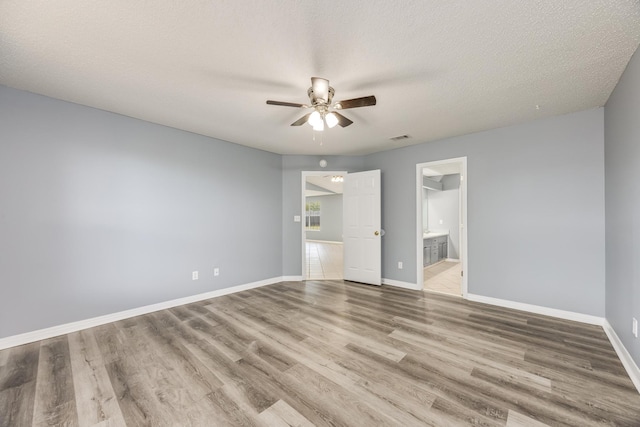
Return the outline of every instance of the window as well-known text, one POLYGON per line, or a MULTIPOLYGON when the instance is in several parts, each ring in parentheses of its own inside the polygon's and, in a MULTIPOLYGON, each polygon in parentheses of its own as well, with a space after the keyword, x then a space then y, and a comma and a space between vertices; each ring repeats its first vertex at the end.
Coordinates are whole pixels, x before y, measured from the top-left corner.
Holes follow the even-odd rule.
POLYGON ((320 201, 306 201, 305 216, 305 229, 319 231, 320 229, 320 218, 321 214, 320 209, 320 201))

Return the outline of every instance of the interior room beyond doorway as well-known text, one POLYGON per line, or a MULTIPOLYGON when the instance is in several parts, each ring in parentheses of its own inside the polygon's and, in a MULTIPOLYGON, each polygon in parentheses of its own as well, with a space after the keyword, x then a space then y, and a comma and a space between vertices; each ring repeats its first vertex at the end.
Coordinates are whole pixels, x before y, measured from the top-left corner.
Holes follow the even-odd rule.
POLYGON ((463 204, 463 193, 462 189, 463 177, 463 163, 457 161, 445 162, 437 164, 422 165, 421 172, 421 190, 420 194, 421 220, 420 232, 421 236, 423 289, 458 296, 464 296, 463 279, 462 238, 463 222, 462 218, 463 204))
POLYGON ((324 172, 320 175, 307 175, 304 180, 304 208, 303 225, 304 247, 304 278, 311 280, 341 280, 343 276, 343 242, 342 233, 343 209, 342 205, 343 181, 345 173, 337 172, 324 172))

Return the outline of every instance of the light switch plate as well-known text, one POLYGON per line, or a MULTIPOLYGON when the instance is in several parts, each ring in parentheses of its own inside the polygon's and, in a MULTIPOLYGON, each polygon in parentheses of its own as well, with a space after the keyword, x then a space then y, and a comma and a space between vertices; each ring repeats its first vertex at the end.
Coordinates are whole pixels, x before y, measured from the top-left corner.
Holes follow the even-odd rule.
POLYGON ((301 216, 297 215, 295 216, 294 217, 294 222, 301 222, 301 216))

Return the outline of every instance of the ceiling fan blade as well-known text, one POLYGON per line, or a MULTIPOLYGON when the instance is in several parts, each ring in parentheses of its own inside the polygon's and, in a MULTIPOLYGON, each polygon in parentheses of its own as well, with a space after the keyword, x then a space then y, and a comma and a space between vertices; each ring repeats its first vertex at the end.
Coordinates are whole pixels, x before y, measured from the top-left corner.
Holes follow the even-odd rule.
POLYGON ((335 109, 346 109, 376 105, 376 100, 375 96, 366 96, 368 97, 355 98, 353 99, 340 101, 335 104, 335 109))
POLYGON ((265 102, 269 105, 285 106, 290 107, 304 108, 308 108, 308 106, 303 104, 286 102, 268 100, 265 102))
POLYGON ((311 87, 313 91, 313 97, 317 100, 322 99, 326 103, 328 102, 329 94, 329 82, 327 79, 315 77, 312 77, 311 80, 312 85, 311 87))
POLYGON ((333 113, 338 119, 338 123, 341 127, 345 127, 350 125, 354 122, 344 116, 336 112, 333 112, 333 113))
POLYGON ((309 113, 299 119, 290 125, 293 126, 300 126, 303 124, 308 122, 309 116, 313 113, 309 113))

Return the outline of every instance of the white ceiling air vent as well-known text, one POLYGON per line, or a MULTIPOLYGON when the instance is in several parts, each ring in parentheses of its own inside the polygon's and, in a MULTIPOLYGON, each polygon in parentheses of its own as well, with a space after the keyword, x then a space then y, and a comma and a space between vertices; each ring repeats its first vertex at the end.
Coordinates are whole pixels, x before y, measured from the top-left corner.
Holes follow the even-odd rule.
POLYGON ((391 137, 390 140, 394 141, 398 141, 408 139, 410 138, 410 136, 405 134, 406 135, 394 136, 396 137, 391 137))

